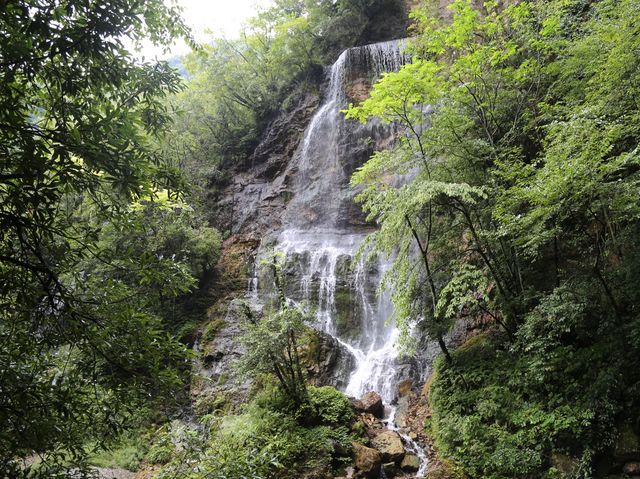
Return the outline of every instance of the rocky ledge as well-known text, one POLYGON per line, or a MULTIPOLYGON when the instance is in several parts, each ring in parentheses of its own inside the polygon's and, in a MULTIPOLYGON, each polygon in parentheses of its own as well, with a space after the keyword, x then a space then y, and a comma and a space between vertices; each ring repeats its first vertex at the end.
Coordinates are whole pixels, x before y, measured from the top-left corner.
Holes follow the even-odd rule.
POLYGON ((341 479, 357 478, 377 479, 382 477, 391 478, 414 478, 421 465, 421 460, 414 451, 415 445, 409 444, 413 442, 427 451, 431 449, 428 443, 428 438, 424 435, 423 426, 425 409, 420 407, 422 394, 413 389, 411 381, 405 381, 400 385, 395 417, 400 413, 402 420, 402 426, 396 422, 395 428, 389 428, 389 423, 384 418, 385 413, 382 399, 376 392, 369 392, 359 399, 352 398, 352 403, 358 415, 356 428, 364 431, 365 442, 353 442, 353 467, 349 468, 341 479))

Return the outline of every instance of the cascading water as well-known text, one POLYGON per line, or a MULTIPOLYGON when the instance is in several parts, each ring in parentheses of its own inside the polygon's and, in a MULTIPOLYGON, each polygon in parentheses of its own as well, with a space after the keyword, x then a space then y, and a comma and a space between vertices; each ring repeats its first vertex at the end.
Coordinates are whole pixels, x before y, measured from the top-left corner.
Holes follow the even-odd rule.
POLYGON ((306 130, 298 156, 298 173, 293 198, 286 209, 284 221, 285 228, 279 236, 277 249, 289 257, 295 256, 300 268, 300 298, 316 307, 319 327, 339 340, 356 357, 356 366, 345 392, 356 397, 373 389, 389 402, 394 398, 397 329, 386 323, 393 311, 387 294, 375 294, 387 265, 381 259, 374 265, 359 261, 349 274, 344 274, 366 234, 361 225, 353 225, 350 216, 354 215, 353 192, 349 185, 349 177, 362 160, 362 145, 368 142, 385 143, 393 136, 392 128, 373 122, 363 125, 345 120, 340 110, 348 105, 347 87, 349 83, 374 81, 384 72, 397 71, 406 60, 403 42, 391 41, 345 50, 331 68, 327 97, 306 130), (346 317, 345 308, 355 308, 358 313, 346 317), (347 305, 341 300, 346 295, 353 296, 347 305))
MULTIPOLYGON (((370 229, 362 219, 362 214, 353 203, 354 192, 349 186, 349 177, 374 150, 392 143, 394 132, 392 128, 373 121, 363 125, 345 119, 340 110, 347 107, 349 99, 348 89, 350 85, 365 83, 365 89, 384 72, 397 71, 408 58, 402 53, 404 42, 394 41, 347 49, 330 69, 327 97, 308 126, 296 156, 298 170, 293 188, 293 197, 287 206, 275 249, 285 254, 286 294, 293 301, 305 302, 315 308, 318 328, 331 335, 355 357, 355 364, 344 392, 357 398, 369 391, 376 391, 387 404, 394 401, 399 380, 406 378, 406 366, 399 362, 396 344, 399 332, 388 320, 393 313, 388 293, 377 294, 382 276, 389 266, 384 260, 366 262, 362 258, 352 265, 356 252, 370 229)), ((412 441, 404 435, 408 449, 424 460, 417 477, 423 477, 427 455, 412 441)), ((394 409, 390 408, 389 422, 392 429, 394 409)), ((257 285, 252 281, 250 290, 255 293, 257 285)))

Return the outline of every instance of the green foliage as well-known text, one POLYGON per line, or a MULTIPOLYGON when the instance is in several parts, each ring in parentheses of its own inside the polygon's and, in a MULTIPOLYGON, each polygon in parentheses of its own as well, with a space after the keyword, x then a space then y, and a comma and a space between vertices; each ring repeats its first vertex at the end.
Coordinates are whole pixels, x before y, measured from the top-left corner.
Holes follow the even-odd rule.
MULTIPOLYGON (((436 378, 431 386, 431 398, 434 409, 432 426, 440 449, 446 455, 460 462, 471 475, 483 477, 543 477, 552 451, 565 451, 577 458, 591 457, 594 453, 606 451, 615 441, 616 416, 622 411, 618 400, 621 384, 614 377, 616 364, 633 362, 610 335, 586 326, 594 320, 593 304, 582 303, 589 293, 559 289, 549 296, 528 315, 513 345, 507 350, 496 339, 482 338, 462 347, 453 354, 456 366, 438 362, 436 378), (608 363, 606 368, 593 366, 608 363)), ((589 475, 592 465, 587 461, 580 466, 589 475)))
POLYGON ((332 426, 349 425, 354 419, 354 415, 353 408, 348 398, 334 388, 329 386, 322 387, 308 387, 308 402, 301 407, 298 412, 298 416, 307 421, 316 422, 323 425, 332 426))
POLYGON ((261 374, 270 373, 275 375, 283 391, 296 407, 307 401, 306 378, 301 367, 298 342, 311 318, 308 313, 296 306, 283 305, 280 310, 269 314, 258 320, 250 321, 244 325, 245 331, 240 339, 246 348, 246 352, 238 365, 239 371, 244 374, 254 377, 261 374))
POLYGON ((59 2, 26 2, 17 0, 3 3, 0 15, 0 271, 0 374, 3 378, 0 399, 0 469, 6 477, 68 477, 67 467, 75 467, 80 475, 86 470, 87 445, 105 446, 122 431, 139 405, 152 397, 158 401, 171 396, 182 380, 176 366, 184 361, 185 349, 166 333, 150 299, 141 296, 155 285, 168 297, 184 292, 192 283, 187 265, 160 259, 143 248, 130 278, 131 259, 101 249, 108 236, 107 230, 132 232, 139 219, 130 209, 133 203, 164 191, 174 200, 184 185, 176 171, 159 156, 155 144, 170 119, 162 101, 181 87, 178 75, 164 62, 145 63, 135 60, 123 45, 148 38, 157 45, 166 45, 187 33, 175 7, 159 2, 102 2, 98 5, 71 0, 59 2), (17 467, 18 458, 39 454, 44 460, 31 471, 17 467), (182 286, 172 280, 187 279, 182 286))
POLYGON ((201 393, 194 404, 194 411, 199 418, 207 415, 213 415, 225 412, 228 408, 228 401, 223 394, 217 394, 201 393))
POLYGON ((381 78, 368 99, 347 109, 346 116, 363 122, 374 116, 397 127, 398 133, 393 149, 377 153, 353 176, 352 183, 360 188, 359 202, 380 227, 363 248, 392 257, 393 265, 385 279, 391 289, 401 327, 438 339, 448 361, 438 363, 438 375, 432 389, 435 415, 431 427, 442 453, 458 462, 473 477, 543 477, 552 466, 552 452, 564 452, 577 461, 575 476, 593 477, 594 466, 611 452, 619 425, 637 419, 639 405, 636 347, 638 322, 638 221, 639 67, 637 25, 640 19, 636 1, 563 0, 543 2, 486 2, 477 9, 470 0, 456 0, 449 7, 451 16, 433 17, 428 6, 415 11, 416 31, 410 46, 414 62, 381 78), (470 315, 496 324, 506 333, 472 343, 450 355, 442 338, 458 318, 470 315))
POLYGON ((221 246, 220 234, 204 222, 189 204, 173 201, 161 195, 149 201, 136 202, 125 216, 126 222, 105 224, 96 227, 98 257, 90 257, 81 264, 88 287, 92 287, 96 283, 102 283, 108 278, 127 288, 151 311, 163 318, 166 325, 175 328, 184 320, 181 299, 194 290, 199 282, 213 267, 218 259, 221 246))
POLYGON ((100 450, 97 454, 90 457, 89 462, 93 465, 105 468, 123 468, 130 471, 134 471, 138 470, 140 462, 147 457, 148 439, 143 430, 135 430, 126 433, 112 446, 106 450, 100 450))
POLYGON ((172 429, 167 425, 163 425, 156 433, 156 437, 148 451, 145 457, 146 460, 152 464, 165 464, 170 462, 174 454, 174 446, 170 432, 172 429))
MULTIPOLYGON (((348 451, 353 438, 349 430, 350 422, 340 423, 335 420, 351 420, 344 408, 349 400, 333 388, 310 388, 310 400, 318 409, 325 423, 311 427, 303 427, 293 414, 283 413, 282 404, 288 400, 281 395, 280 389, 268 386, 257 395, 241 414, 213 419, 208 423, 208 436, 182 430, 181 435, 192 437, 191 441, 179 440, 177 432, 172 432, 174 448, 172 461, 160 472, 159 478, 169 477, 179 479, 202 477, 227 478, 251 477, 260 479, 310 477, 324 477, 333 470, 333 462, 340 457, 338 451, 348 451)), ((164 438, 163 449, 169 443, 164 438)))

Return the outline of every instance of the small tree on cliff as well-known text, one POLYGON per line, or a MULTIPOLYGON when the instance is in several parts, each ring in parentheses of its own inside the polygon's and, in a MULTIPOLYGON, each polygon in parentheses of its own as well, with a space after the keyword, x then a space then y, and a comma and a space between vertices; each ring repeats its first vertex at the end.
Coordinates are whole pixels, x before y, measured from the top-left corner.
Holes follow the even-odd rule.
POLYGON ((271 269, 273 275, 277 300, 274 309, 259 320, 251 318, 246 323, 242 341, 248 350, 240 363, 240 370, 246 374, 253 377, 263 373, 273 374, 277 378, 279 386, 286 397, 292 401, 293 408, 297 409, 307 401, 306 379, 301 363, 299 351, 299 337, 304 331, 311 318, 300 306, 289 304, 285 297, 282 281, 281 266, 281 255, 275 253, 265 262, 271 269))

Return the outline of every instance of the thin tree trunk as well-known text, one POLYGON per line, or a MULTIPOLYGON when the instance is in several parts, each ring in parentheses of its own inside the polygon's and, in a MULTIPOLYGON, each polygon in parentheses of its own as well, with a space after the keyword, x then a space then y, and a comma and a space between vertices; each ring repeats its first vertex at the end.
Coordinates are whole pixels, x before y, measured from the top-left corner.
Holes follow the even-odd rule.
MULTIPOLYGON (((436 314, 437 292, 435 284, 432 277, 430 264, 428 256, 428 246, 424 247, 419 237, 418 233, 414 227, 408 215, 405 215, 405 219, 419 248, 425 267, 428 282, 431 293, 432 305, 434 318, 437 322, 436 314)), ((447 362, 452 363, 452 358, 441 334, 438 334, 437 340, 440 348, 445 356, 447 362)), ((429 230, 428 241, 429 241, 431 225, 431 216, 430 214, 428 230, 429 230)))

